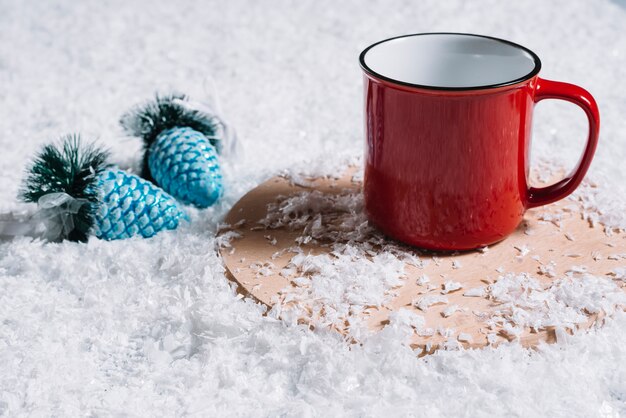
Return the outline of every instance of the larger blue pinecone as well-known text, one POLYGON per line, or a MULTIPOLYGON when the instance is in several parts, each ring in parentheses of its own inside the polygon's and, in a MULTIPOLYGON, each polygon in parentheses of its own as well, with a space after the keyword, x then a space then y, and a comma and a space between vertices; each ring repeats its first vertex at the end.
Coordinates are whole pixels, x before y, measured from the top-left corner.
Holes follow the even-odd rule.
POLYGON ((128 238, 137 235, 148 238, 165 229, 176 229, 181 219, 186 219, 186 215, 178 206, 174 198, 149 182, 119 169, 108 169, 100 174, 97 186, 99 198, 99 203, 95 214, 94 235, 99 238, 109 240, 128 238))
POLYGON ((152 179, 167 192, 181 201, 202 208, 210 206, 216 202, 223 193, 223 181, 219 161, 218 153, 221 142, 218 136, 218 120, 215 116, 189 108, 185 95, 174 95, 162 97, 157 96, 155 100, 132 110, 124 115, 121 120, 123 127, 131 134, 144 138, 145 148, 143 178, 152 179))
POLYGON ((39 207, 38 214, 47 228, 46 238, 54 241, 69 240, 86 242, 91 234, 106 240, 120 239, 135 236, 150 237, 162 230, 176 228, 181 220, 187 217, 174 198, 144 179, 110 166, 107 161, 108 153, 89 144, 83 146, 78 135, 70 135, 59 145, 46 145, 36 157, 27 175, 21 194, 23 201, 38 203, 39 207))

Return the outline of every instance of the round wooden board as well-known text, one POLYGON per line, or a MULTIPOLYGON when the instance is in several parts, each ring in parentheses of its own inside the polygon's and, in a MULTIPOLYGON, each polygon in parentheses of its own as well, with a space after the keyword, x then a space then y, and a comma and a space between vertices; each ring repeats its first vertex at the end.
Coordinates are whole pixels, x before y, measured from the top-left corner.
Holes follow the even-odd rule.
MULTIPOLYGON (((395 297, 389 306, 367 308, 361 314, 372 331, 380 330, 387 324, 390 312, 402 308, 413 309, 425 318, 427 327, 434 329, 454 329, 456 334, 465 333, 472 338, 461 343, 466 347, 476 348, 495 343, 487 340, 487 331, 478 314, 497 311, 498 305, 488 298, 463 296, 464 290, 488 285, 495 282, 503 272, 529 273, 547 287, 556 279, 538 273, 539 267, 554 260, 554 278, 562 277, 574 266, 585 266, 590 274, 601 276, 611 275, 614 269, 626 265, 626 234, 619 232, 607 234, 601 225, 591 226, 581 215, 574 201, 564 201, 552 205, 528 211, 522 224, 510 237, 484 251, 473 251, 461 253, 436 253, 415 249, 422 257, 434 260, 421 268, 406 264, 407 279, 400 288, 394 289, 395 297), (463 290, 446 294, 448 305, 435 305, 423 312, 413 307, 412 303, 418 295, 426 293, 416 279, 424 275, 430 277, 430 289, 441 289, 445 281, 462 282, 463 290), (462 308, 448 318, 443 316, 443 310, 452 303, 462 308), (557 219, 551 222, 549 214, 557 214, 557 219)), ((219 234, 234 230, 238 235, 219 250, 230 278, 237 283, 240 293, 250 296, 271 308, 295 283, 279 274, 259 275, 258 266, 270 262, 276 271, 283 269, 294 254, 287 251, 302 234, 302 230, 270 229, 260 226, 259 221, 266 217, 269 205, 287 196, 315 189, 323 193, 336 194, 347 190, 358 191, 362 185, 353 179, 353 170, 349 170, 344 177, 337 179, 316 179, 306 182, 306 186, 296 185, 281 177, 272 178, 246 194, 230 211, 225 221, 227 225, 219 234)), ((541 341, 556 342, 555 329, 539 330, 526 329, 518 338, 523 346, 534 347, 541 341)), ((431 336, 413 335, 411 345, 422 353, 430 353, 449 338, 436 333, 431 336)), ((328 247, 315 244, 302 244, 301 248, 307 253, 318 254, 331 252, 328 247)), ((509 334, 496 330, 497 342, 514 339, 509 334)), ((598 322, 599 315, 589 315, 589 321, 578 328, 586 328, 598 322)), ((625 282, 616 281, 625 291, 625 282)), ((335 327, 340 332, 346 334, 346 330, 335 327)))

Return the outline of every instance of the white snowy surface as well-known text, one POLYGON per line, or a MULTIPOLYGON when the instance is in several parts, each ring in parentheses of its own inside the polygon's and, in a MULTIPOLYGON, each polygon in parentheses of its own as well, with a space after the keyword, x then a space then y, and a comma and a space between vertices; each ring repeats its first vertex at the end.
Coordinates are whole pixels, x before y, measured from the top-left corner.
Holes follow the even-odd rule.
MULTIPOLYGON (((514 345, 475 351, 443 351, 419 360, 405 344, 406 326, 420 321, 405 316, 360 346, 349 346, 333 332, 314 332, 263 316, 263 308, 235 295, 215 254, 215 229, 225 212, 243 193, 278 171, 297 166, 327 171, 339 157, 354 158, 362 149, 362 95, 358 53, 370 43, 393 35, 429 31, 466 31, 507 38, 532 48, 543 60, 543 77, 578 83, 595 94, 603 117, 600 144, 589 178, 600 187, 583 195, 602 221, 625 227, 626 92, 623 81, 626 62, 626 3, 622 1, 527 1, 514 4, 496 1, 379 1, 168 2, 0 1, 0 213, 24 211, 15 198, 26 162, 42 143, 76 130, 113 148, 115 161, 126 167, 138 166, 139 141, 124 137, 116 121, 123 110, 158 90, 179 89, 202 101, 208 98, 212 78, 219 91, 223 113, 238 129, 242 152, 228 169, 228 192, 220 207, 192 213, 193 224, 149 240, 47 244, 23 238, 0 242, 0 416, 154 415, 355 416, 556 416, 613 417, 626 414, 626 315, 619 313, 604 327, 531 352, 514 345)), ((570 105, 544 101, 535 112, 534 160, 573 167, 582 148, 586 127, 582 112, 570 105)))

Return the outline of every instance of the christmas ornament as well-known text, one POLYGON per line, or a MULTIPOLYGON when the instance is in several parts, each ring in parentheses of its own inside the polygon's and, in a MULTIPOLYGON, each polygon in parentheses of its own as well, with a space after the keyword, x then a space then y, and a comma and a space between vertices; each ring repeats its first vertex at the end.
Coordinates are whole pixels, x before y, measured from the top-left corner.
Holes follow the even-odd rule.
POLYGON ((108 153, 90 144, 83 145, 78 135, 69 135, 58 145, 46 145, 36 157, 27 174, 21 194, 22 201, 38 203, 37 218, 43 221, 46 227, 45 237, 50 241, 68 240, 85 242, 91 234, 106 240, 122 239, 137 235, 148 238, 165 229, 176 229, 181 219, 188 219, 174 198, 144 179, 107 164, 108 153))
POLYGON ((120 122, 127 132, 143 138, 145 146, 144 163, 142 176, 147 179, 152 179, 167 192, 184 203, 191 204, 201 208, 205 208, 215 203, 223 193, 223 184, 218 155, 222 144, 219 134, 224 125, 219 118, 196 103, 192 103, 183 95, 176 94, 169 96, 157 96, 155 100, 137 107, 124 115, 120 122))

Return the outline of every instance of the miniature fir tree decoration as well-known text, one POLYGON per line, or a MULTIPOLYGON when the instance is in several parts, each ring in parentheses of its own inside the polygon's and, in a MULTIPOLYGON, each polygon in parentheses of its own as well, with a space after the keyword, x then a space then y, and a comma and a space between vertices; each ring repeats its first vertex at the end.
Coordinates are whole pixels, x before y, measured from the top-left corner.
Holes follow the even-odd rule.
POLYGON ((147 179, 152 179, 167 192, 184 203, 191 204, 201 208, 205 208, 215 203, 223 193, 222 175, 218 159, 218 152, 221 145, 217 134, 220 122, 216 116, 191 108, 185 95, 174 94, 169 96, 158 96, 152 101, 137 107, 121 117, 121 124, 129 134, 143 138, 145 145, 144 163, 142 176, 147 179))
POLYGON ((159 188, 147 181, 108 164, 108 153, 90 144, 83 145, 78 135, 69 135, 58 145, 46 145, 36 157, 27 173, 20 196, 24 201, 37 203, 39 207, 38 216, 46 225, 46 238, 53 241, 68 240, 85 242, 92 235, 105 240, 122 239, 137 235, 147 238, 164 229, 175 229, 186 215, 178 206, 176 200, 159 188))

